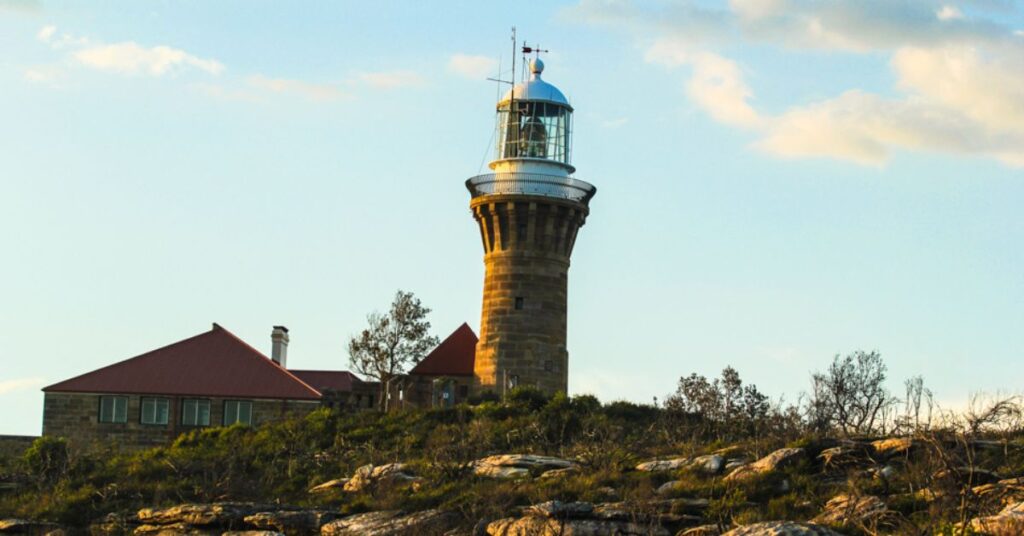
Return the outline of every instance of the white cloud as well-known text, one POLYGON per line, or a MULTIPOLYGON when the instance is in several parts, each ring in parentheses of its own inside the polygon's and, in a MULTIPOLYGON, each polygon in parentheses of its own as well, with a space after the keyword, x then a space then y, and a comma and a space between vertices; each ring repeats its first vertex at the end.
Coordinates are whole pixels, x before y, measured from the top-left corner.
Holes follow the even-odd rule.
POLYGON ((399 70, 398 71, 369 72, 358 74, 358 80, 370 86, 381 89, 394 89, 416 87, 420 87, 425 85, 425 80, 418 74, 412 71, 399 70))
POLYGON ((20 378, 8 380, 0 380, 0 395, 8 394, 13 392, 32 389, 40 387, 45 383, 45 379, 38 377, 31 377, 27 378, 20 378))
POLYGON ((629 118, 625 117, 620 117, 622 118, 609 119, 601 122, 601 127, 609 129, 615 129, 619 128, 623 126, 629 122, 629 118))
POLYGON ((498 62, 492 57, 476 55, 456 54, 449 59, 448 66, 448 70, 460 76, 471 79, 481 80, 494 75, 497 68, 498 62))
POLYGON ((73 53, 73 57, 81 64, 95 69, 123 74, 147 74, 153 76, 160 76, 187 67, 195 68, 214 75, 220 74, 224 66, 216 60, 200 58, 182 50, 160 45, 148 49, 133 42, 123 42, 109 45, 100 45, 82 49, 73 53))
POLYGON ((283 94, 295 94, 316 101, 332 101, 349 97, 347 93, 336 85, 305 82, 300 80, 279 78, 269 78, 258 74, 247 78, 247 83, 251 86, 268 92, 283 94))
POLYGON ((37 35, 37 39, 42 42, 46 43, 50 42, 53 36, 56 32, 56 26, 51 25, 47 25, 40 29, 37 35))
POLYGON ((940 20, 946 21, 953 20, 963 19, 964 17, 963 13, 957 8, 953 6, 946 5, 941 7, 936 13, 936 17, 940 20))
POLYGON ((690 73, 684 86, 690 101, 720 123, 757 132, 756 148, 780 157, 830 157, 868 165, 883 165, 894 151, 903 149, 986 156, 1014 166, 1024 166, 1024 46, 1019 31, 1004 24, 1005 17, 986 17, 1007 6, 975 1, 969 14, 942 0, 917 0, 910 2, 871 0, 824 2, 817 0, 729 0, 728 9, 698 8, 689 3, 680 9, 614 0, 582 0, 570 12, 582 21, 630 31, 645 50, 645 61, 670 68, 687 67, 690 73), (762 43, 785 47, 779 54, 799 55, 794 49, 889 54, 897 82, 895 96, 883 96, 851 88, 835 96, 811 102, 791 103, 780 113, 768 114, 755 108, 755 95, 740 64, 713 51, 722 45, 762 43))

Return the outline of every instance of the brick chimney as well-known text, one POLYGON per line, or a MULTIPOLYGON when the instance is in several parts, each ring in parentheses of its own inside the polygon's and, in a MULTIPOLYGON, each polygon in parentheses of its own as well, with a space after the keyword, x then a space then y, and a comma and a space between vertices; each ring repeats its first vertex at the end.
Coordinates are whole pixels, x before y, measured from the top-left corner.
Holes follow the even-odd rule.
POLYGON ((283 368, 286 368, 287 356, 287 351, 289 340, 288 329, 283 326, 273 326, 271 337, 272 341, 272 349, 271 356, 272 360, 278 364, 283 368))

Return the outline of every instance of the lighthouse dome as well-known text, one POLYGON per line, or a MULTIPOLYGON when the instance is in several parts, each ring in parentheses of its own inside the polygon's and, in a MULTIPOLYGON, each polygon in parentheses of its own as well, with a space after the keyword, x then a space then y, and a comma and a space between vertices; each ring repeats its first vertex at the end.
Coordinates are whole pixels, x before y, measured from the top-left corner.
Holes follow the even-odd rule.
POLYGON ((530 61, 529 65, 531 73, 530 79, 517 84, 503 96, 497 106, 505 105, 514 98, 518 101, 552 102, 564 106, 572 110, 568 100, 558 88, 541 79, 541 75, 544 69, 544 63, 539 57, 530 61))

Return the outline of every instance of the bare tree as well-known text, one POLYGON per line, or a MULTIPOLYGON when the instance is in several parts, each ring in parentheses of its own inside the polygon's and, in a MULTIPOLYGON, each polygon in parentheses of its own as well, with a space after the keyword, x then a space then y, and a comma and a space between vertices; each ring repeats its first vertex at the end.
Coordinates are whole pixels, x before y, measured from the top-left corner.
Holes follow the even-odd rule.
POLYGON ((358 372, 380 382, 379 408, 386 411, 389 385, 392 379, 405 372, 406 367, 419 362, 427 352, 438 344, 438 338, 429 334, 431 323, 425 319, 431 309, 424 307, 412 293, 398 290, 387 315, 374 312, 368 315, 368 328, 350 340, 348 347, 351 366, 358 372))
POLYGON ((847 435, 872 433, 881 425, 881 418, 886 408, 894 402, 884 385, 886 377, 886 367, 879 353, 858 351, 843 357, 836 355, 828 370, 824 373, 812 374, 811 412, 816 425, 837 428, 847 435))

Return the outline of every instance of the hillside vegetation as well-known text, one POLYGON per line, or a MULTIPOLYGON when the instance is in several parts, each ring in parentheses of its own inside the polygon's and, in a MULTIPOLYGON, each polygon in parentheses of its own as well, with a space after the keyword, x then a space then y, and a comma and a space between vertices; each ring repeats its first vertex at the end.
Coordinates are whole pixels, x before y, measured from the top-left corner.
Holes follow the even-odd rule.
POLYGON ((863 417, 865 392, 844 401, 821 394, 799 406, 775 405, 728 368, 720 379, 683 377, 678 391, 657 406, 618 402, 602 404, 593 396, 545 396, 528 389, 515 390, 504 400, 476 401, 449 409, 340 414, 324 409, 300 418, 252 428, 237 426, 192 431, 165 447, 130 452, 113 445, 71 450, 61 438, 41 438, 25 453, 0 460, 0 477, 9 488, 0 492, 0 518, 44 519, 78 531, 103 518, 107 532, 136 530, 139 509, 194 503, 258 503, 269 509, 329 512, 336 519, 363 512, 432 510, 445 513, 444 534, 517 534, 495 522, 544 515, 563 524, 572 519, 626 523, 638 534, 676 534, 701 525, 702 534, 718 534, 732 527, 772 520, 814 521, 844 534, 952 534, 970 530, 972 519, 995 515, 1024 498, 1024 437, 1017 400, 998 400, 975 412, 954 416, 922 418, 920 395, 915 413, 913 395, 899 407, 888 393, 874 416, 863 417), (490 455, 529 454, 558 458, 507 462, 490 455), (523 509, 551 501, 539 510, 523 509))

